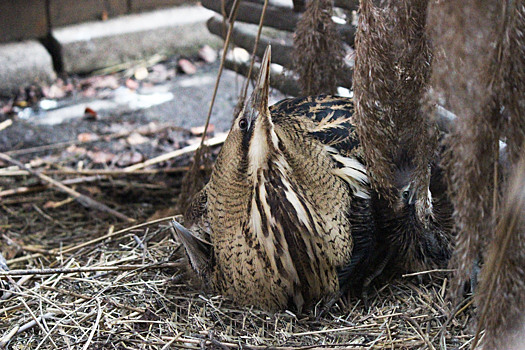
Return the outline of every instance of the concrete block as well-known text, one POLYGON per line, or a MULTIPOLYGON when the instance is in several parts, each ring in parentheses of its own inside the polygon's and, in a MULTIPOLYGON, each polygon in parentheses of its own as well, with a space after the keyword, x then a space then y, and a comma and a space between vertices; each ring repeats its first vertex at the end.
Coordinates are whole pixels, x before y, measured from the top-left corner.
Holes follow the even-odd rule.
POLYGON ((26 87, 32 84, 49 84, 57 78, 53 68, 52 58, 42 44, 36 41, 26 41, 24 42, 4 44, 0 45, 0 94, 8 96, 12 95, 17 92, 20 88, 26 87))
POLYGON ((46 36, 48 27, 46 12, 45 1, 15 0, 0 0, 0 42, 4 42, 20 40, 40 38, 46 36))
POLYGON ((114 17, 128 13, 128 0, 84 0, 80 1, 76 0, 50 0, 49 9, 51 26, 55 27, 69 25, 89 21, 103 20, 105 16, 110 17, 114 17))
POLYGON ((57 29, 52 32, 60 47, 64 71, 71 73, 85 73, 102 68, 158 54, 172 55, 177 54, 186 55, 196 53, 202 45, 207 44, 217 47, 221 46, 221 41, 209 33, 205 24, 206 20, 214 13, 199 6, 173 8, 136 15, 130 15, 108 20, 104 22, 93 22, 57 29))

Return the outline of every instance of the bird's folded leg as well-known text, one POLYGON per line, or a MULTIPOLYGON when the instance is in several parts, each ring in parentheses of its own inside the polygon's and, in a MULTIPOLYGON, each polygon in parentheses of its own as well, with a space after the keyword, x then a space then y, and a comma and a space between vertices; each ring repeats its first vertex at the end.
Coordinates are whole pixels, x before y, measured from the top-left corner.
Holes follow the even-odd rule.
POLYGON ((391 259, 394 251, 390 250, 385 257, 369 276, 367 276, 363 283, 362 289, 361 298, 366 309, 369 305, 368 300, 368 294, 369 288, 372 283, 378 276, 382 274, 386 266, 391 259))

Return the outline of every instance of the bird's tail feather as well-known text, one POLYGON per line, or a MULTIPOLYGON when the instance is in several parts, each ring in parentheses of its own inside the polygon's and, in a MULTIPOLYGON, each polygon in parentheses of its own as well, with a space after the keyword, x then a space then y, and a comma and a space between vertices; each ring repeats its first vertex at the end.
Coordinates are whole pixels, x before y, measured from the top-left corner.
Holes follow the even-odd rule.
POLYGON ((176 221, 172 219, 172 225, 174 229, 176 239, 183 245, 185 249, 193 269, 200 275, 206 275, 210 268, 212 244, 196 236, 190 231, 176 221))

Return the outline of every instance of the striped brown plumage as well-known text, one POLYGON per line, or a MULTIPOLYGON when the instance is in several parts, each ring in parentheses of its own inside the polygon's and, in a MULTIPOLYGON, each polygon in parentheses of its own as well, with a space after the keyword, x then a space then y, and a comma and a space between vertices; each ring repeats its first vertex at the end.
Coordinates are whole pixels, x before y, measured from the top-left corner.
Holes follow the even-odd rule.
MULTIPOLYGON (((254 91, 242 112, 237 117, 218 157, 209 182, 193 202, 185 217, 186 229, 176 225, 178 235, 185 247, 193 267, 214 290, 231 297, 239 303, 274 310, 294 306, 298 309, 311 306, 323 298, 335 295, 339 291, 338 270, 350 264, 353 247, 353 236, 367 236, 368 224, 372 222, 367 206, 369 202, 368 181, 365 170, 359 159, 359 148, 352 124, 353 106, 350 99, 322 96, 285 100, 269 108, 268 104, 269 54, 268 50, 254 91), (357 215, 351 215, 353 211, 362 211, 357 215)), ((359 251, 366 252, 366 247, 359 247, 359 251)), ((365 245, 368 240, 359 240, 365 245)))

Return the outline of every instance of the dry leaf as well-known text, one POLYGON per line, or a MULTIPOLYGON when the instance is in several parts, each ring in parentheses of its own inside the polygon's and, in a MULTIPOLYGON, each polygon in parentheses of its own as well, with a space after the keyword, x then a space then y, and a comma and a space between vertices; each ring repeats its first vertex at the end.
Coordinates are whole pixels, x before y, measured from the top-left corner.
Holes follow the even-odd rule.
POLYGON ((193 63, 186 59, 181 59, 178 61, 178 65, 182 72, 189 75, 195 74, 197 72, 197 68, 196 67, 193 63))
POLYGON ((137 152, 126 152, 126 153, 119 155, 116 164, 120 167, 124 167, 138 163, 142 162, 144 159, 143 155, 137 152))
POLYGON ((108 152, 100 151, 88 151, 87 154, 88 156, 94 163, 99 164, 105 164, 109 163, 116 157, 115 154, 113 154, 108 152))
POLYGON ((140 84, 136 81, 132 79, 127 79, 126 82, 126 87, 130 89, 131 90, 137 90, 140 86, 140 84))
MULTIPOLYGON (((205 126, 199 126, 197 127, 192 127, 190 130, 191 134, 195 136, 201 136, 204 132, 204 130, 205 126)), ((213 134, 215 128, 213 124, 209 124, 208 127, 207 132, 207 136, 209 136, 213 134)))
POLYGON ((77 136, 77 140, 80 142, 90 142, 95 141, 99 139, 98 135, 97 135, 93 133, 82 133, 77 136))
POLYGON ((133 133, 126 138, 127 142, 131 145, 137 145, 141 144, 146 143, 149 141, 149 138, 145 137, 140 134, 136 132, 133 133))

